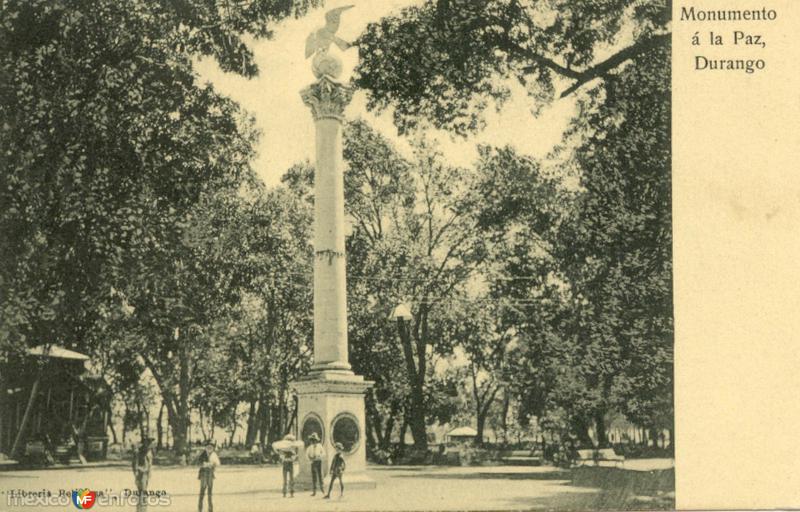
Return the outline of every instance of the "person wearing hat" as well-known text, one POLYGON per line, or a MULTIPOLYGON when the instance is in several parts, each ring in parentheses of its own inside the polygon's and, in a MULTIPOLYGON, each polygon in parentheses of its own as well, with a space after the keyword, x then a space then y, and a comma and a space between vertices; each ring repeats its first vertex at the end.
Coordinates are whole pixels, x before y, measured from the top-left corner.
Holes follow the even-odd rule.
POLYGON ((137 511, 146 509, 146 492, 148 488, 154 457, 152 448, 153 438, 146 438, 134 454, 132 465, 137 491, 137 511))
MULTIPOLYGON (((280 450, 279 453, 282 463, 283 487, 283 496, 286 497, 287 493, 287 486, 292 499, 294 496, 294 464, 297 460, 297 454, 295 449, 292 445, 288 445, 287 447, 280 450)), ((291 442, 295 441, 295 437, 291 434, 287 434, 283 439, 285 441, 291 442)))
POLYGON ((346 465, 342 454, 344 450, 343 444, 336 442, 334 445, 336 452, 331 464, 330 471, 331 477, 328 491, 324 498, 328 500, 335 480, 338 478, 340 483, 340 498, 343 494, 344 488, 342 477, 346 465))
POLYGON ((317 485, 321 493, 324 493, 322 470, 322 460, 324 456, 324 451, 320 442, 320 439, 317 433, 313 432, 307 437, 310 443, 306 450, 306 455, 311 463, 312 487, 312 496, 316 495, 317 485))
POLYGON ((204 451, 199 455, 198 460, 200 467, 198 474, 198 478, 200 481, 200 492, 198 506, 198 511, 202 512, 203 506, 204 495, 207 494, 208 502, 208 511, 213 512, 213 503, 212 498, 213 486, 215 475, 215 470, 220 464, 220 460, 215 451, 214 441, 210 440, 206 442, 204 451))

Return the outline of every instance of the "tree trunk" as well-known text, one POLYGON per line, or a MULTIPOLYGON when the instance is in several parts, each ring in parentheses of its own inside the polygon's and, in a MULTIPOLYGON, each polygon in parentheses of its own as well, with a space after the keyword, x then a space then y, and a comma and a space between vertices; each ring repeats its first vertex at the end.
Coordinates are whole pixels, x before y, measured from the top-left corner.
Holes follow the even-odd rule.
POLYGON ((33 384, 22 420, 13 444, 11 451, 11 457, 16 459, 21 448, 21 445, 25 438, 27 428, 33 409, 41 380, 41 369, 33 384))
POLYGON ((577 417, 573 419, 573 429, 578 438, 581 447, 592 447, 594 444, 591 438, 588 433, 588 426, 586 421, 582 418, 577 417))
POLYGON ((113 444, 118 444, 119 442, 116 430, 114 426, 114 417, 112 408, 111 403, 107 403, 107 413, 109 418, 108 427, 111 432, 113 444))
POLYGON ((412 385, 409 408, 407 412, 406 422, 411 429, 415 449, 422 450, 427 450, 427 441, 425 419, 425 409, 423 387, 425 375, 425 358, 424 343, 417 342, 417 364, 414 359, 412 339, 404 320, 397 319, 398 333, 400 338, 409 379, 412 385))
POLYGON ((239 425, 236 416, 236 411, 234 410, 232 422, 232 426, 231 433, 229 440, 229 446, 233 446, 235 438, 235 435, 237 431, 239 425))
POLYGON ((423 391, 421 385, 415 387, 412 393, 412 401, 409 420, 409 425, 414 441, 414 446, 415 450, 423 451, 427 451, 427 433, 425 417, 425 408, 423 391))
POLYGON ((603 411, 597 411, 594 416, 595 424, 595 428, 597 437, 598 447, 601 448, 606 448, 609 446, 606 426, 605 419, 605 415, 603 411))
POLYGON ((476 418, 477 426, 476 431, 476 435, 474 441, 475 446, 479 447, 483 447, 484 441, 483 439, 484 435, 484 429, 486 417, 484 414, 478 414, 476 418))
POLYGON ((157 443, 156 450, 163 450, 163 414, 165 406, 162 400, 157 419, 157 443))
POLYGON ((474 442, 477 447, 482 447, 484 443, 484 433, 485 421, 490 408, 494 401, 500 387, 493 387, 493 383, 489 382, 482 392, 478 387, 477 378, 477 374, 473 365, 471 363, 470 368, 472 377, 473 387, 473 391, 476 407, 477 432, 474 442))
POLYGON ((475 401, 476 412, 477 430, 476 436, 474 440, 474 444, 479 447, 483 445, 483 433, 485 420, 485 416, 483 414, 483 403, 482 398, 477 381, 477 376, 474 364, 470 363, 469 367, 471 376, 473 396, 475 401))
POLYGON ((175 443, 175 450, 185 450, 187 446, 188 431, 191 425, 189 401, 190 381, 189 367, 190 363, 188 353, 186 337, 182 337, 179 353, 179 360, 180 366, 178 395, 179 395, 178 407, 176 412, 179 419, 178 424, 181 429, 181 437, 174 435, 175 443))
POLYGON ((282 437, 281 428, 280 407, 270 403, 267 419, 268 427, 268 444, 274 442, 282 437))
POLYGON ((5 436, 6 421, 4 420, 7 416, 6 411, 7 391, 6 382, 6 376, 5 372, 0 372, 0 453, 5 453, 5 447, 7 443, 5 436))
POLYGON ((259 442, 263 448, 265 446, 265 442, 268 438, 269 422, 269 407, 267 402, 262 398, 259 402, 258 414, 256 422, 256 426, 259 442))
POLYGON ((285 390, 282 384, 279 390, 278 403, 275 409, 276 415, 275 414, 276 424, 276 428, 279 438, 281 438, 287 433, 284 431, 285 417, 285 390))
POLYGON ((283 429, 285 433, 293 433, 297 437, 299 437, 299 432, 297 432, 297 397, 292 397, 291 403, 292 405, 290 409, 288 400, 284 407, 286 416, 285 417, 285 425, 283 429))
POLYGON ((398 411, 399 407, 396 401, 393 402, 389 413, 384 424, 381 416, 375 407, 374 401, 370 400, 367 404, 367 413, 370 419, 374 429, 377 442, 377 448, 388 453, 391 449, 392 439, 395 423, 395 418, 398 411))
POLYGON ((182 414, 179 409, 174 406, 171 402, 167 401, 167 406, 168 420, 172 434, 173 444, 173 450, 175 454, 180 455, 184 454, 188 447, 188 434, 189 422, 185 414, 182 414))
POLYGON ((365 400, 365 429, 368 434, 368 441, 373 449, 379 449, 383 442, 381 419, 379 414, 377 413, 372 396, 372 392, 371 389, 365 400))
MULTIPOLYGON (((387 419, 387 422, 383 431, 384 432, 382 438, 380 445, 381 449, 388 452, 391 448, 391 441, 392 433, 394 429, 395 421, 395 417, 396 411, 387 419)), ((393 407, 393 412, 396 409, 393 407)))
POLYGON ((652 446, 658 449, 659 430, 654 427, 650 429, 650 437, 652 442, 652 446))
POLYGON ((200 408, 199 411, 199 424, 201 432, 202 433, 204 442, 209 439, 205 429, 204 414, 202 408, 200 408))
POLYGON ((508 444, 508 413, 510 406, 510 397, 508 391, 504 389, 503 409, 501 421, 502 428, 503 434, 503 444, 508 444))
POLYGON ((122 426, 122 443, 124 448, 126 444, 127 430, 125 423, 125 419, 127 415, 127 404, 123 404, 122 426))
POLYGON ((406 444, 405 443, 405 438, 408 425, 408 419, 404 414, 404 418, 399 434, 399 452, 401 455, 404 453, 406 444))
POLYGON ((256 409, 257 401, 253 400, 250 403, 248 415, 247 425, 245 439, 245 445, 248 449, 251 448, 255 441, 257 432, 256 423, 256 409))
POLYGON ((140 438, 140 442, 144 442, 147 437, 144 422, 144 417, 141 405, 137 398, 135 405, 137 413, 137 421, 139 429, 140 438))
POLYGON ((370 415, 365 415, 365 429, 367 440, 367 448, 372 451, 376 450, 380 445, 380 438, 376 434, 376 427, 373 420, 371 419, 370 415))
POLYGON ((213 441, 215 437, 215 433, 216 421, 215 415, 213 411, 211 411, 210 416, 210 432, 209 439, 213 441))

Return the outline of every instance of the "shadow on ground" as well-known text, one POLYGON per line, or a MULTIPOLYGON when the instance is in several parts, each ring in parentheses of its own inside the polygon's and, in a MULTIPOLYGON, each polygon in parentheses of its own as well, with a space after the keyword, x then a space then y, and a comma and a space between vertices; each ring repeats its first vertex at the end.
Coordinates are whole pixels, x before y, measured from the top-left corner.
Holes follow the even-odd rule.
POLYGON ((566 493, 544 498, 516 498, 508 501, 509 506, 516 507, 521 505, 533 508, 544 508, 556 510, 671 510, 675 508, 674 485, 674 468, 662 470, 638 471, 604 467, 582 467, 571 470, 569 485, 583 488, 591 492, 581 493, 566 493))
POLYGON ((582 511, 605 510, 623 511, 644 510, 674 510, 674 498, 663 498, 643 496, 629 496, 601 491, 581 494, 561 494, 553 496, 534 498, 515 498, 505 501, 505 507, 509 509, 525 509, 529 510, 542 509, 557 511, 582 511))
POLYGON ((585 510, 670 510, 675 508, 674 491, 674 468, 645 471, 606 467, 580 467, 569 470, 556 469, 537 471, 482 471, 470 472, 436 471, 430 467, 383 467, 377 471, 389 473, 392 478, 433 480, 476 481, 504 480, 509 481, 551 481, 565 491, 540 497, 510 497, 502 502, 508 509, 545 509, 562 511, 585 510))
POLYGON ((555 470, 548 472, 525 473, 517 472, 490 472, 468 473, 437 473, 425 472, 424 477, 414 474, 404 474, 392 475, 393 478, 413 478, 436 479, 459 480, 544 480, 569 481, 571 477, 569 472, 555 470))

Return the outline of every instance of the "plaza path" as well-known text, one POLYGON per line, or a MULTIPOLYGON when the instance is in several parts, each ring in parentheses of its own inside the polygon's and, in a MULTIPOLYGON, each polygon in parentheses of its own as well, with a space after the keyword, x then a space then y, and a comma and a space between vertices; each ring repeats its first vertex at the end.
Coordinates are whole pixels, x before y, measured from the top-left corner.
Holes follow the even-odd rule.
MULTIPOLYGON (((302 511, 441 510, 512 510, 545 509, 630 508, 632 496, 621 495, 619 490, 612 491, 570 485, 569 473, 549 467, 372 467, 367 474, 378 483, 376 489, 347 489, 342 499, 334 489, 331 501, 311 496, 308 491, 298 492, 293 499, 282 498, 280 472, 275 466, 223 466, 218 470, 214 493, 214 512, 302 511)), ((77 510, 73 505, 52 507, 9 506, 8 495, 11 490, 50 490, 54 495, 60 489, 88 488, 119 493, 132 487, 131 473, 127 466, 28 471, 0 472, 0 510, 77 510)), ((150 506, 149 511, 171 510, 192 512, 197 509, 197 469, 190 467, 155 467, 149 489, 167 491, 172 504, 165 507, 150 506)), ((129 506, 102 506, 98 503, 92 510, 135 510, 129 506)))

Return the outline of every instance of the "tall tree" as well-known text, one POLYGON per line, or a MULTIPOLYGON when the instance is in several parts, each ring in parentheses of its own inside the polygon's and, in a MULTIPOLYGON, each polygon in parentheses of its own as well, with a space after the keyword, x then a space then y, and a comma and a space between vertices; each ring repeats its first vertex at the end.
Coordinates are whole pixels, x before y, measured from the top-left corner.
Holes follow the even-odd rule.
POLYGON ((4 312, 0 335, 5 345, 44 340, 86 348, 99 304, 106 300, 116 270, 141 244, 134 239, 142 212, 157 214, 196 201, 199 192, 221 174, 237 175, 237 164, 217 155, 233 153, 224 147, 252 143, 235 132, 234 108, 194 77, 191 56, 213 55, 224 69, 252 76, 257 72, 251 51, 242 43, 241 35, 270 36, 270 25, 286 16, 299 14, 313 2, 262 1, 226 4, 224 8, 188 0, 169 3, 26 0, 3 2, 0 26, 0 75, 1 151, 5 171, 0 179, 0 229, 4 238, 0 276, 4 312))
MULTIPOLYGON (((208 313, 203 299, 222 291, 222 300, 229 299, 225 271, 203 274, 198 264, 202 250, 184 243, 185 228, 192 226, 196 206, 212 193, 234 195, 253 175, 249 165, 256 133, 238 106, 198 80, 192 64, 194 56, 212 56, 223 69, 251 77, 259 71, 242 36, 270 37, 272 24, 285 17, 302 13, 313 1, 262 0, 219 4, 198 1, 150 2, 12 0, 0 6, 0 115, 0 151, 6 171, 0 177, 0 228, 5 242, 0 249, 0 295, 3 311, 0 327, 0 350, 9 351, 46 340, 96 354, 106 349, 103 312, 118 301, 110 289, 122 290, 138 308, 131 322, 149 315, 148 336, 160 338, 159 346, 183 332, 172 356, 147 365, 158 375, 162 362, 179 362, 180 376, 171 418, 177 445, 182 442, 188 415, 189 355, 201 330, 186 329, 208 313)), ((163 393, 172 393, 165 380, 163 393)))
POLYGON ((453 322, 453 339, 462 349, 467 361, 466 374, 469 385, 471 398, 469 402, 473 407, 477 434, 475 438, 475 444, 482 447, 484 440, 484 433, 488 417, 497 399, 512 379, 509 373, 509 357, 516 342, 514 328, 503 325, 501 312, 503 307, 501 300, 494 300, 486 295, 465 301, 455 312, 459 321, 453 322))
MULTIPOLYGON (((570 165, 577 165, 582 171, 577 213, 573 222, 565 224, 563 262, 576 292, 586 300, 581 312, 581 326, 586 338, 606 352, 606 364, 601 374, 605 393, 617 408, 638 424, 655 429, 672 428, 672 363, 673 359, 671 186, 670 173, 670 71, 668 50, 663 50, 646 58, 638 58, 629 66, 609 79, 581 104, 581 113, 570 134, 578 142, 570 165)), ((600 433, 601 412, 597 411, 596 422, 600 433)))
MULTIPOLYGON (((484 216, 487 221, 510 212, 522 212, 526 220, 510 233, 524 233, 528 239, 511 240, 506 268, 523 279, 503 284, 496 295, 528 299, 512 321, 520 324, 521 358, 529 391, 521 396, 522 414, 563 409, 570 429, 588 443, 588 428, 594 426, 604 444, 605 414, 611 407, 625 410, 631 419, 653 414, 647 421, 665 425, 671 423, 671 291, 669 198, 668 62, 670 3, 617 0, 608 2, 431 0, 369 25, 358 42, 365 51, 354 81, 367 90, 369 109, 393 109, 395 123, 402 132, 417 127, 421 119, 460 135, 482 128, 484 111, 493 102, 499 106, 509 97, 511 80, 519 82, 530 96, 534 112, 555 98, 579 92, 581 115, 574 119, 561 158, 568 162, 560 171, 580 183, 577 190, 556 196, 537 184, 538 169, 491 185, 499 194, 484 216)), ((503 165, 512 172, 526 168, 508 154, 503 165)))
POLYGON ((500 173, 486 174, 501 191, 487 218, 492 219, 506 211, 521 211, 523 222, 509 239, 500 268, 513 279, 496 282, 495 296, 516 301, 516 307, 507 309, 504 318, 518 329, 520 343, 516 362, 520 386, 516 388, 522 414, 545 418, 553 426, 560 422, 584 444, 590 444, 589 429, 594 428, 599 444, 606 444, 607 414, 621 410, 632 422, 656 429, 672 428, 672 319, 668 53, 664 51, 636 59, 595 87, 579 102, 580 111, 567 134, 556 169, 564 178, 560 187, 548 185, 543 172, 509 153, 498 152, 494 158, 500 173), (529 187, 510 188, 502 184, 527 183, 529 187))

